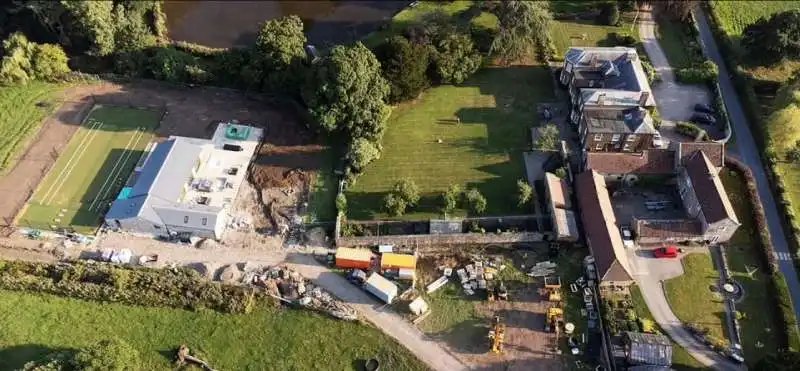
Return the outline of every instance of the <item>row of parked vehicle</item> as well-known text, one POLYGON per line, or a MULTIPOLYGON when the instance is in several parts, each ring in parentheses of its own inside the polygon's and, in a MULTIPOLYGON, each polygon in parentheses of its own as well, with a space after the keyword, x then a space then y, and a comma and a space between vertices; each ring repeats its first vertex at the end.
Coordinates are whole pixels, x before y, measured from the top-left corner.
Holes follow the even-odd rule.
POLYGON ((694 112, 689 121, 699 124, 712 125, 716 124, 715 112, 713 108, 709 105, 705 104, 696 104, 694 107, 694 112))

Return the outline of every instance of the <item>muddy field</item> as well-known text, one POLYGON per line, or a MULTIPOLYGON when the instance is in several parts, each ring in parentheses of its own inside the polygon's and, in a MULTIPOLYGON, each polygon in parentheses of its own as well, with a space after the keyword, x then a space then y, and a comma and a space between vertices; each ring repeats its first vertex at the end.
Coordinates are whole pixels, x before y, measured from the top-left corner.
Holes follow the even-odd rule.
POLYGON ((254 182, 253 187, 262 190, 277 187, 294 197, 261 197, 265 203, 277 202, 276 207, 292 208, 302 199, 322 161, 324 147, 315 143, 314 139, 292 113, 279 110, 259 96, 245 95, 240 92, 226 89, 178 87, 151 81, 130 84, 100 83, 79 85, 65 90, 59 99, 62 104, 61 108, 50 117, 17 166, 0 180, 0 190, 3 196, 1 208, 4 221, 11 221, 54 162, 57 154, 63 149, 93 104, 110 104, 158 110, 164 112, 164 117, 156 133, 161 139, 174 135, 204 138, 211 138, 217 122, 235 119, 246 124, 264 128, 265 136, 262 146, 251 168, 250 179, 254 182))
MULTIPOLYGON (((540 282, 532 282, 518 274, 506 275, 504 281, 509 292, 509 301, 487 301, 484 294, 477 293, 467 297, 459 287, 460 297, 456 300, 474 304, 477 320, 471 320, 456 324, 445 332, 445 336, 433 334, 443 346, 472 368, 486 371, 535 370, 564 370, 563 358, 554 352, 556 341, 554 334, 544 332, 545 312, 550 304, 539 295, 540 282), (500 316, 506 325, 504 354, 496 354, 489 352, 489 343, 486 337, 493 317, 500 316)), ((441 275, 438 268, 442 266, 461 267, 471 262, 470 255, 465 253, 461 255, 426 257, 420 260, 418 269, 421 281, 425 283, 433 281, 441 275)), ((525 266, 529 267, 536 262, 537 255, 532 252, 518 251, 478 251, 483 256, 490 259, 499 258, 514 265, 514 271, 518 273, 525 266)), ((451 301, 448 305, 460 305, 451 301)))

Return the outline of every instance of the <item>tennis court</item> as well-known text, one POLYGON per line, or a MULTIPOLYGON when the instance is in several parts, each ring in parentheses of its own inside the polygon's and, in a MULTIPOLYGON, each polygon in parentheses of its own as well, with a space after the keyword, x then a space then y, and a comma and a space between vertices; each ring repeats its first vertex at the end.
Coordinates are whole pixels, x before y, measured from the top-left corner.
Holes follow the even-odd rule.
POLYGON ((58 229, 69 227, 80 233, 91 233, 99 226, 101 218, 109 203, 115 199, 153 137, 153 133, 159 123, 162 113, 158 111, 110 106, 95 106, 47 175, 39 185, 18 222, 18 226, 45 229, 58 229))

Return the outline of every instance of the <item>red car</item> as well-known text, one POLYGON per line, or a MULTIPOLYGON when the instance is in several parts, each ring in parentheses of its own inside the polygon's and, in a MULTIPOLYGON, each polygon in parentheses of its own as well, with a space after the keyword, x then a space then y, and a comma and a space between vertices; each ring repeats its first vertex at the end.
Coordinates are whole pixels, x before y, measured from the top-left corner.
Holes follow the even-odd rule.
POLYGON ((669 246, 671 247, 662 247, 654 250, 654 254, 656 258, 677 258, 680 251, 674 246, 669 246))

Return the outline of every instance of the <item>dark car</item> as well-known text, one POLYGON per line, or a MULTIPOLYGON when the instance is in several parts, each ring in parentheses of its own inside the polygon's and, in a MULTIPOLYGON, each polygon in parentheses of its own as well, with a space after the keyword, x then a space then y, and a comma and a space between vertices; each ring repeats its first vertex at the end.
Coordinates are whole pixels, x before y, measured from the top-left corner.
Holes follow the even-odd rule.
POLYGON ((705 104, 696 104, 694 107, 694 111, 703 113, 712 114, 714 113, 714 109, 709 105, 705 104))
POLYGON ((691 116, 690 121, 701 124, 712 125, 716 124, 716 120, 712 115, 705 113, 695 113, 691 116))

